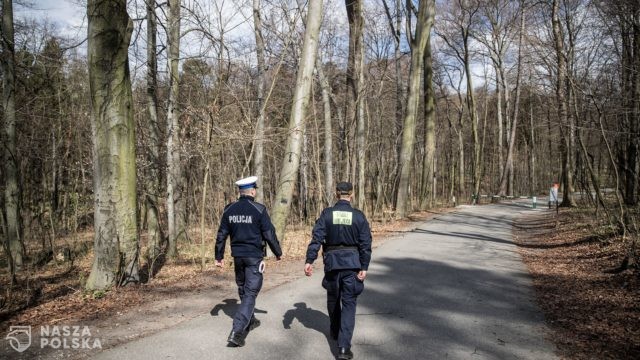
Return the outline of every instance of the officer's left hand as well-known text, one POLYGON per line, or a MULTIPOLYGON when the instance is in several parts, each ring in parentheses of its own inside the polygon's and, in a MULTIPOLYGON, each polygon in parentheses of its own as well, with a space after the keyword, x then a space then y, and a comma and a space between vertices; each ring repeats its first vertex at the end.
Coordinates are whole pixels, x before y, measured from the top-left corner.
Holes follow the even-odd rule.
POLYGON ((224 260, 216 260, 215 262, 215 266, 218 267, 223 267, 224 265, 224 260))
POLYGON ((364 281, 366 277, 367 271, 363 270, 361 270, 357 275, 358 280, 363 281, 364 281))
POLYGON ((304 272, 306 276, 311 276, 313 272, 313 268, 312 264, 306 263, 304 267, 304 272))

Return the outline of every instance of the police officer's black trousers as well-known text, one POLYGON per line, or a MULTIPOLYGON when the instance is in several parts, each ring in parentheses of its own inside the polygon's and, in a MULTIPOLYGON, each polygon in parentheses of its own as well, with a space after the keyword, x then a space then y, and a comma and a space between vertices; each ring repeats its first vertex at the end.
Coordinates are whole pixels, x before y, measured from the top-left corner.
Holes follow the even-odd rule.
POLYGON ((364 286, 363 282, 359 281, 356 276, 359 272, 356 270, 335 270, 326 272, 322 284, 327 291, 327 302, 328 312, 330 320, 331 332, 338 335, 338 346, 343 347, 350 348, 355 324, 357 296, 362 293, 364 286))
POLYGON ((233 322, 233 331, 238 332, 244 332, 247 328, 253 315, 257 296, 262 286, 263 280, 263 276, 258 269, 263 258, 234 257, 235 276, 239 295, 241 302, 235 314, 233 322))

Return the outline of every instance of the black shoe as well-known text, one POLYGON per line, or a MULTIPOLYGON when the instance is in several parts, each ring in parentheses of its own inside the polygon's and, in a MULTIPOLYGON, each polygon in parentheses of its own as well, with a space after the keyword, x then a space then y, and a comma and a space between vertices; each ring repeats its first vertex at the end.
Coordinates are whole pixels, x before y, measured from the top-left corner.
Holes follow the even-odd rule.
POLYGON ((353 359, 353 354, 349 348, 340 347, 339 349, 337 358, 343 360, 348 360, 353 359))
POLYGON ((249 331, 253 330, 261 325, 261 321, 254 317, 252 317, 249 324, 248 328, 248 332, 249 331))
POLYGON ((244 338, 244 334, 243 334, 239 332, 231 331, 227 340, 230 346, 238 347, 242 347, 245 343, 244 338))

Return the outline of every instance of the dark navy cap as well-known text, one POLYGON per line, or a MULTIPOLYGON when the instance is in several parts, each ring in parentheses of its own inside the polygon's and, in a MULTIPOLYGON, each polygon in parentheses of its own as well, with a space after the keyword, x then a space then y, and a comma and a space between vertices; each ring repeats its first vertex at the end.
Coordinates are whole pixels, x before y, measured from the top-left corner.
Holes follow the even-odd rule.
POLYGON ((346 195, 351 194, 353 187, 351 183, 347 182, 339 182, 336 187, 336 190, 338 193, 346 195))

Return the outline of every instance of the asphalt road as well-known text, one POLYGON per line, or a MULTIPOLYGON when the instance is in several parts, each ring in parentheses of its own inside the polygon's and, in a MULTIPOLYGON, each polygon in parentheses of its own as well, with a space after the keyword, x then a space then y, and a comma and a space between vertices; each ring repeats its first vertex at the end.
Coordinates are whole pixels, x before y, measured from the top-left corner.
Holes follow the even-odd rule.
MULTIPOLYGON (((352 349, 357 359, 555 359, 554 346, 544 338, 547 331, 540 311, 535 304, 531 280, 512 240, 512 221, 517 215, 546 209, 532 210, 527 202, 515 201, 507 204, 479 206, 461 206, 457 212, 437 216, 375 249, 363 293, 359 298, 352 349)), ((226 338, 230 330, 236 299, 227 299, 212 306, 211 312, 156 334, 96 354, 95 358, 104 359, 333 359, 336 353, 336 343, 329 338, 324 291, 321 286, 321 264, 316 264, 314 277, 301 279, 259 294, 256 314, 263 324, 248 335, 246 345, 241 348, 227 348, 226 338)))

